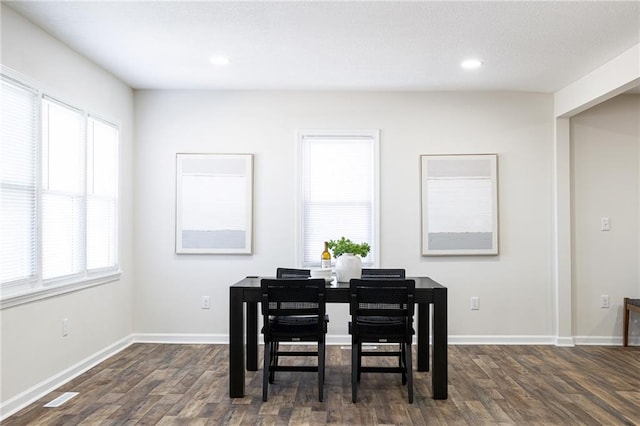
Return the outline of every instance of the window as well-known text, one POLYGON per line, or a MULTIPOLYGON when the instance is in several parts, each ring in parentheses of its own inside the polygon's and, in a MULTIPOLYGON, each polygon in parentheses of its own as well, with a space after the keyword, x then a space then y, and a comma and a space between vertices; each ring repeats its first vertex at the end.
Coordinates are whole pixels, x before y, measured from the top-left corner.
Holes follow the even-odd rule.
POLYGON ((0 168, 1 211, 0 218, 0 279, 2 284, 9 283, 13 284, 33 281, 37 275, 36 250, 37 233, 36 218, 36 203, 37 183, 36 178, 37 150, 38 93, 14 81, 2 78, 2 110, 0 114, 1 119, 0 168))
POLYGON ((319 266, 323 242, 343 236, 357 242, 368 242, 372 248, 370 254, 362 261, 365 266, 378 265, 379 205, 379 131, 336 132, 318 131, 301 131, 298 138, 299 150, 299 237, 299 254, 301 258, 300 264, 307 267, 319 266))
POLYGON ((98 119, 89 118, 87 181, 87 270, 92 271, 112 267, 117 264, 117 218, 118 196, 118 146, 119 134, 117 128, 98 119))
POLYGON ((118 195, 118 158, 119 132, 116 126, 91 116, 85 112, 54 99, 7 76, 2 75, 2 140, 0 144, 2 205, 0 220, 0 279, 3 299, 89 281, 118 272, 117 227, 118 195))
POLYGON ((44 280, 76 275, 84 272, 84 260, 85 202, 84 198, 85 186, 84 182, 85 134, 85 118, 82 112, 48 99, 43 99, 42 160, 42 275, 44 280))

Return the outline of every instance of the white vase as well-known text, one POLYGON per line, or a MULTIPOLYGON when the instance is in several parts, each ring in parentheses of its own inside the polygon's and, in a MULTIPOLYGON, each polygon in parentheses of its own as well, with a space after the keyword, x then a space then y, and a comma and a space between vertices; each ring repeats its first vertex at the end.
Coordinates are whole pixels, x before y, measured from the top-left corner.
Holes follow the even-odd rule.
POLYGON ((344 253, 336 259, 335 269, 338 282, 349 282, 353 278, 361 278, 362 268, 362 262, 360 256, 355 255, 350 253, 344 253))

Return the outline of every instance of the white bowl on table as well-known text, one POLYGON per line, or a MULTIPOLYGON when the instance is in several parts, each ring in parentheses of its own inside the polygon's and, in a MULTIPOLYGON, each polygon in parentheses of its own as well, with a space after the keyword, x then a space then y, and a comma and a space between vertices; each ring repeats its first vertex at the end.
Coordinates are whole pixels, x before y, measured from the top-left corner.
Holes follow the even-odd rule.
POLYGON ((312 278, 321 278, 325 279, 326 282, 331 282, 333 279, 332 273, 332 269, 330 268, 315 268, 310 270, 311 279, 312 278))

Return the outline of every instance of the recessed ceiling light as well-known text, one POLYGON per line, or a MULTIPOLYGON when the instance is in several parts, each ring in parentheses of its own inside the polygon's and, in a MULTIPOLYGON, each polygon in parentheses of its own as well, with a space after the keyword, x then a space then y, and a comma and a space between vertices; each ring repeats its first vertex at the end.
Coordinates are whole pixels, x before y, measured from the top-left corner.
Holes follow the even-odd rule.
POLYGON ((483 64, 483 62, 479 60, 475 59, 469 59, 462 62, 461 65, 462 68, 470 70, 480 68, 483 64))
POLYGON ((211 64, 220 66, 227 65, 230 63, 229 58, 224 56, 214 56, 209 59, 211 64))

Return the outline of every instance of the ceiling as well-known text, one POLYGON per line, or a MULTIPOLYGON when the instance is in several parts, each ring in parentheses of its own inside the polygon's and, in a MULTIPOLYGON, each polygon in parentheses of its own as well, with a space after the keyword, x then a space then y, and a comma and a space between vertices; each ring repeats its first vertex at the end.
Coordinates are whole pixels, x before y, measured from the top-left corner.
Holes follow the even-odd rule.
POLYGON ((609 1, 523 2, 349 1, 195 1, 2 1, 7 5, 58 39, 137 89, 376 90, 473 90, 553 92, 587 74, 640 42, 640 2, 609 1), (461 70, 460 61, 471 57, 483 60, 483 67, 473 71, 461 70), (231 63, 225 66, 213 65, 208 60, 215 55, 227 56, 231 63))

